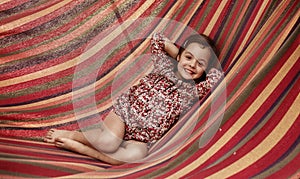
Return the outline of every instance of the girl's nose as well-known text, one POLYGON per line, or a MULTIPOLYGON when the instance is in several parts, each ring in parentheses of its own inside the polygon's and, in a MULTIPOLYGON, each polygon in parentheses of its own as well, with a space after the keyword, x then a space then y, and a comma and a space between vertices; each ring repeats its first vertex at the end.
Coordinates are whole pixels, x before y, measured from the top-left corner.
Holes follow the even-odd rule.
POLYGON ((195 68, 197 64, 197 60, 195 59, 194 59, 190 61, 190 66, 194 68, 195 68))

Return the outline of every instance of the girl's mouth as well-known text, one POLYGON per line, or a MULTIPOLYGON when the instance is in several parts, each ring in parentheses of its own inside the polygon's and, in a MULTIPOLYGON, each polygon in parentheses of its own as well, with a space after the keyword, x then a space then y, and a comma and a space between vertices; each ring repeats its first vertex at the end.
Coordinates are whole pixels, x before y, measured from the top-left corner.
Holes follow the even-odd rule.
POLYGON ((194 71, 193 71, 189 69, 185 69, 187 68, 183 69, 185 70, 185 72, 191 75, 194 74, 194 71))

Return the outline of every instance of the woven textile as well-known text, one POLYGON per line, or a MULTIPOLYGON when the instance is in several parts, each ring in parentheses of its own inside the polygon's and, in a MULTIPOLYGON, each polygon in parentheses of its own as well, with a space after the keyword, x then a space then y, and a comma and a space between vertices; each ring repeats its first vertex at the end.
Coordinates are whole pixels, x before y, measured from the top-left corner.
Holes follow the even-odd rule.
POLYGON ((25 177, 106 178, 226 178, 299 178, 300 142, 300 121, 299 112, 300 106, 299 51, 299 0, 284 1, 268 0, 264 1, 198 0, 167 1, 163 0, 122 0, 118 1, 110 0, 1 0, 0 6, 0 178, 25 177), (73 130, 88 130, 97 125, 112 107, 112 99, 148 71, 151 66, 143 57, 149 53, 149 45, 145 39, 151 37, 152 32, 161 31, 179 45, 189 29, 209 36, 215 41, 220 52, 219 59, 225 73, 224 79, 211 94, 202 100, 174 126, 170 132, 150 150, 150 157, 157 157, 158 160, 114 166, 75 153, 60 149, 40 141, 48 130, 54 128, 73 130), (212 125, 207 123, 219 121, 217 131, 203 146, 199 148, 199 140, 212 125), (219 97, 225 93, 225 98, 219 97))

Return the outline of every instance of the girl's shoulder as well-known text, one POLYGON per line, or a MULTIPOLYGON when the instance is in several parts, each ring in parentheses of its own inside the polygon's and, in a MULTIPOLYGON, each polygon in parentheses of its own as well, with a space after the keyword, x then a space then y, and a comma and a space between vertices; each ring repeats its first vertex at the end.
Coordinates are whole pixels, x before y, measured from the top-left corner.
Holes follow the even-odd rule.
POLYGON ((221 79, 219 78, 222 78, 224 74, 223 72, 215 68, 211 68, 213 69, 210 69, 206 76, 206 80, 210 80, 217 81, 221 79))

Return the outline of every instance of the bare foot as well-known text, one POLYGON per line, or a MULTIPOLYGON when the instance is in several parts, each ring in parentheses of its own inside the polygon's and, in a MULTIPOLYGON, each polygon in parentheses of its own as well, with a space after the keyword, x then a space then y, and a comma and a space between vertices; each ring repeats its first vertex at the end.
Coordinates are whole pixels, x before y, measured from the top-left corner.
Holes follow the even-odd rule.
POLYGON ((44 138, 44 141, 50 143, 54 143, 57 138, 62 137, 60 138, 65 138, 72 139, 74 132, 75 131, 60 130, 54 129, 50 129, 44 138))
POLYGON ((55 146, 69 150, 81 153, 84 148, 84 145, 83 144, 79 142, 68 138, 63 138, 60 137, 56 138, 54 142, 55 146))

